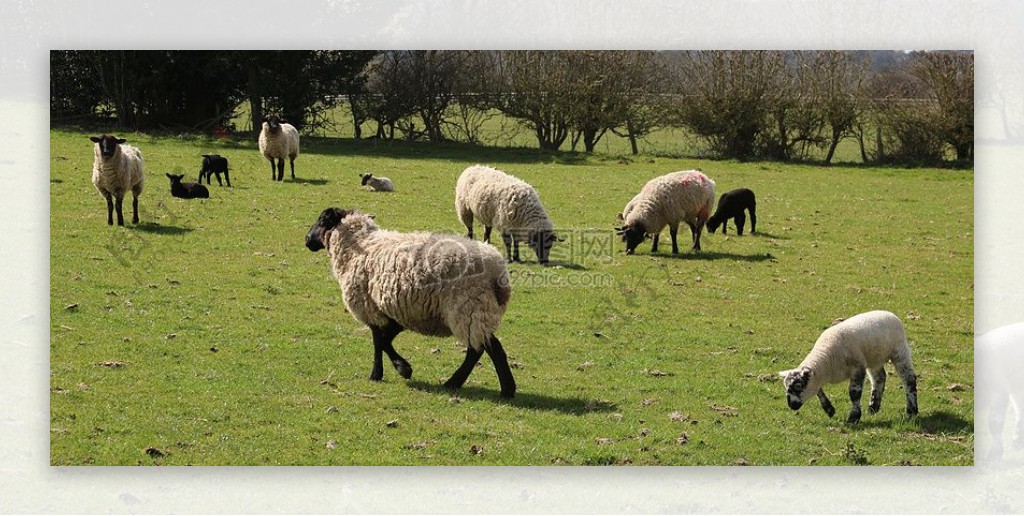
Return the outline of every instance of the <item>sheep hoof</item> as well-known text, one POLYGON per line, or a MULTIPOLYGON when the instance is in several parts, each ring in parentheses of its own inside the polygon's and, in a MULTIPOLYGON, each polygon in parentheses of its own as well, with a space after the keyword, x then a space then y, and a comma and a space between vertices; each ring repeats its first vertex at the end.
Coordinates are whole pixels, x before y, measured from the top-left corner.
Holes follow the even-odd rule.
POLYGON ((828 406, 830 407, 824 407, 823 409, 829 418, 833 417, 835 415, 835 411, 834 407, 828 406))
POLYGON ((515 391, 513 390, 508 391, 502 390, 500 393, 500 397, 506 399, 513 399, 515 395, 515 391))
POLYGON ((861 418, 861 415, 859 411, 855 412, 851 412, 848 416, 847 421, 848 424, 858 424, 861 418))
POLYGON ((407 363, 398 362, 394 364, 395 368, 399 375, 406 379, 411 378, 413 370, 411 366, 407 363))
POLYGON ((461 384, 457 384, 451 379, 450 379, 443 384, 443 388, 453 391, 458 389, 461 388, 461 384))
POLYGON ((868 410, 869 414, 876 414, 880 409, 880 405, 869 405, 868 410))
POLYGON ((369 380, 371 381, 378 382, 382 381, 383 377, 383 371, 381 370, 372 370, 369 376, 369 380))

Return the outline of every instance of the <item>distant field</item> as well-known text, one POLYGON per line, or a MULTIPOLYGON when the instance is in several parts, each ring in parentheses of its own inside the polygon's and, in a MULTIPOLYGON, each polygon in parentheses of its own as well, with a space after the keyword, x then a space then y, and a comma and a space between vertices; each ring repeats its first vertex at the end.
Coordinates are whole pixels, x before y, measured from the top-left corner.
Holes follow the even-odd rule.
POLYGON ((609 140, 595 156, 516 149, 304 138, 295 181, 271 182, 269 166, 250 141, 173 138, 123 134, 146 155, 146 181, 140 226, 107 227, 104 201, 89 181, 93 150, 84 132, 51 131, 50 463, 54 465, 733 465, 971 465, 973 461, 973 171, 815 166, 650 157, 621 162, 624 141, 609 140), (362 209, 388 229, 463 233, 453 209, 453 185, 462 168, 478 162, 497 166, 534 184, 566 242, 554 248, 554 267, 540 268, 529 250, 526 264, 511 264, 514 292, 499 334, 509 354, 520 390, 513 402, 500 400, 492 364, 485 358, 456 397, 439 387, 461 362, 463 353, 453 340, 402 333, 394 343, 416 371, 408 382, 387 366, 383 383, 367 381, 373 353, 369 332, 347 314, 325 253, 309 253, 302 240, 319 212, 329 206, 362 209), (842 421, 850 403, 841 384, 827 390, 840 415, 830 420, 813 401, 796 413, 789 410, 776 372, 797 365, 832 320, 876 308, 891 310, 904 320, 918 370, 921 416, 909 422, 903 418, 903 389, 891 374, 882 410, 851 427, 842 421), (616 214, 648 179, 668 172, 699 167, 717 182, 719 192, 745 185, 759 195, 759 235, 705 235, 701 254, 649 254, 649 241, 630 257, 612 233, 616 214), (172 199, 165 172, 180 172, 195 180, 202 153, 220 152, 231 160, 233 188, 212 186, 209 201, 172 199), (357 172, 390 176, 399 191, 376 195, 359 189, 357 172))

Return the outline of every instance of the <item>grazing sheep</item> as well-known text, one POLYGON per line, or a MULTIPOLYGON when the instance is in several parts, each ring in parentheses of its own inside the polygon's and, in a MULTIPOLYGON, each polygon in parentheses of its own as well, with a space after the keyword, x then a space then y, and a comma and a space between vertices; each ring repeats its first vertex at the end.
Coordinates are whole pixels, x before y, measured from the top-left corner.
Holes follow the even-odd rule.
POLYGON ((465 169, 457 180, 455 205, 456 213, 467 229, 467 236, 472 240, 474 215, 485 227, 483 241, 489 243, 492 228, 497 227, 501 233, 506 249, 506 258, 511 262, 519 262, 519 242, 526 242, 535 252, 541 265, 546 265, 549 260, 550 249, 558 239, 554 232, 553 224, 545 211, 536 191, 531 185, 515 177, 493 168, 476 164, 465 169))
POLYGON ((1003 445, 1008 406, 1013 408, 1013 447, 1018 450, 1024 449, 1024 375, 1020 375, 1020 364, 1024 363, 1024 323, 1015 323, 992 330, 976 338, 975 343, 975 400, 977 409, 987 410, 988 429, 991 443, 987 458, 992 461, 997 461, 1003 458, 1003 445))
POLYGON ((113 214, 116 199, 117 225, 124 226, 122 206, 124 196, 130 190, 133 195, 133 214, 132 223, 138 224, 138 198, 143 189, 143 158, 139 149, 129 145, 123 145, 127 140, 111 135, 104 134, 100 136, 93 136, 89 138, 94 144, 94 161, 92 175, 92 181, 97 190, 106 198, 108 214, 108 225, 113 225, 113 214))
POLYGON ((885 363, 892 361, 906 391, 906 413, 910 418, 918 414, 916 379, 909 347, 901 320, 891 312, 877 310, 856 315, 825 330, 817 340, 810 352, 797 368, 778 373, 784 378, 789 408, 797 411, 810 396, 817 395, 823 409, 832 418, 835 409, 822 389, 824 385, 849 381, 849 394, 852 405, 847 421, 851 423, 859 422, 861 415, 860 402, 865 376, 871 378, 869 413, 876 413, 880 408, 886 380, 885 363))
POLYGON ((211 184, 211 176, 215 174, 218 181, 218 185, 223 186, 221 179, 221 173, 223 173, 228 187, 231 187, 228 162, 227 158, 216 154, 210 155, 203 155, 203 158, 198 180, 201 184, 204 177, 206 178, 207 184, 211 184))
POLYGON ((386 177, 380 177, 374 178, 371 173, 360 174, 362 186, 367 187, 372 191, 383 192, 393 192, 395 188, 391 180, 386 177))
POLYGON ((291 177, 295 180, 294 162, 299 153, 299 135, 295 127, 290 124, 281 121, 279 117, 274 114, 264 118, 258 142, 261 154, 270 161, 272 170, 272 180, 283 181, 284 173, 284 158, 288 157, 290 161, 291 177), (276 161, 276 174, 275 178, 275 159, 276 161))
POLYGON ((742 236, 745 222, 744 210, 749 211, 751 222, 751 234, 756 233, 756 201, 754 193, 745 187, 727 192, 720 197, 715 213, 707 220, 707 227, 709 232, 714 234, 720 224, 722 228, 722 235, 727 234, 728 219, 734 219, 738 235, 742 236))
POLYGON ((700 251, 700 235, 711 211, 714 201, 714 182, 701 172, 693 170, 670 173, 650 180, 630 202, 619 216, 624 225, 615 229, 626 243, 626 254, 633 254, 637 246, 649 235, 653 236, 651 253, 657 252, 660 231, 667 225, 672 241, 672 254, 678 254, 677 233, 679 222, 686 222, 691 230, 693 251, 700 251))
POLYGON ((164 174, 169 178, 171 195, 174 197, 186 199, 199 198, 209 198, 209 191, 204 185, 197 183, 182 183, 183 175, 173 175, 168 173, 164 174))
POLYGON ((401 233, 379 229, 371 217, 356 211, 328 208, 322 212, 306 236, 306 247, 314 252, 326 248, 331 259, 331 269, 340 286, 345 304, 353 317, 370 328, 374 345, 374 360, 369 378, 376 382, 383 377, 382 353, 386 353, 399 374, 408 380, 413 372, 411 366, 392 346, 393 339, 404 329, 431 336, 453 336, 467 348, 464 362, 444 385, 448 389, 460 389, 485 351, 491 358, 498 376, 502 397, 513 398, 516 387, 505 352, 494 334, 508 305, 511 294, 508 271, 500 254, 490 246, 453 235, 421 233, 401 233))

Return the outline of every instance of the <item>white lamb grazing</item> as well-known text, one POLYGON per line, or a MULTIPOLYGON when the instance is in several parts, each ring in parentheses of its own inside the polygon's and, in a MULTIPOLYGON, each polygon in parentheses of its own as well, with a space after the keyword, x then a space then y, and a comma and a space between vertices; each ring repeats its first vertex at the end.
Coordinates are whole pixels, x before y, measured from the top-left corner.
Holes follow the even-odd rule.
POLYGON ((291 178, 295 180, 294 162, 299 153, 299 135, 295 127, 290 124, 282 122, 278 116, 272 115, 264 118, 258 142, 261 154, 269 160, 272 168, 272 180, 283 181, 284 173, 284 157, 290 158, 291 178))
POLYGON ((392 181, 386 177, 375 177, 370 173, 361 174, 361 185, 368 188, 372 191, 381 192, 393 192, 395 189, 392 181))
POLYGON ((129 190, 133 195, 133 214, 132 223, 138 224, 138 198, 144 188, 143 161, 140 149, 129 145, 124 145, 126 139, 105 135, 89 137, 94 144, 94 163, 92 173, 92 181, 95 187, 106 198, 108 214, 108 225, 113 225, 113 213, 116 201, 117 225, 124 226, 122 206, 124 197, 129 190))
POLYGON ((535 252, 541 265, 547 265, 551 247, 558 239, 554 233, 554 227, 543 206, 535 189, 524 181, 491 167, 476 165, 463 170, 457 182, 455 196, 455 207, 457 215, 467 229, 467 236, 472 240, 474 217, 479 218, 485 229, 483 241, 489 242, 492 228, 499 228, 506 248, 506 259, 519 262, 519 242, 526 242, 535 252))
POLYGON ((987 420, 989 436, 991 443, 987 456, 990 461, 1000 460, 1003 455, 1003 445, 1008 406, 1012 406, 1014 414, 1013 427, 1013 445, 1017 450, 1024 449, 1024 418, 1021 413, 1024 409, 1024 375, 1020 375, 1020 364, 1024 363, 1024 323, 1016 323, 994 329, 975 339, 975 399, 978 409, 987 410, 987 420))
POLYGON ((690 227, 692 238, 692 249, 699 252, 701 233, 714 205, 714 182, 701 172, 692 170, 670 173, 650 180, 628 204, 619 216, 624 225, 615 229, 626 243, 626 254, 632 254, 640 243, 650 234, 653 238, 651 253, 657 252, 659 235, 662 229, 668 225, 672 242, 672 254, 678 254, 677 235, 679 222, 685 222, 690 227))
POLYGON ((866 374, 870 378, 872 386, 868 411, 875 414, 880 408, 886 380, 885 364, 891 360, 903 383, 906 394, 906 414, 911 418, 918 413, 916 379, 909 347, 901 320, 891 312, 876 310, 851 317, 825 330, 820 336, 807 356, 797 368, 778 373, 784 378, 789 408, 797 410, 812 396, 817 395, 822 407, 830 418, 834 415, 835 409, 823 391, 823 385, 849 381, 849 394, 852 405, 847 421, 851 423, 859 422, 861 415, 860 401, 866 374))
POLYGON ((314 252, 326 248, 331 259, 331 269, 340 286, 345 304, 353 317, 370 328, 374 345, 374 360, 369 379, 379 381, 383 377, 382 353, 386 353, 399 374, 406 379, 411 377, 412 369, 408 362, 396 352, 392 345, 394 337, 405 329, 431 336, 453 336, 467 348, 464 362, 444 385, 448 389, 460 389, 485 351, 491 358, 498 376, 502 397, 513 398, 516 388, 505 351, 494 334, 507 308, 511 293, 509 275, 500 253, 490 246, 455 235, 420 233, 401 233, 379 229, 371 217, 356 211, 328 208, 322 212, 306 236, 306 247, 314 252))

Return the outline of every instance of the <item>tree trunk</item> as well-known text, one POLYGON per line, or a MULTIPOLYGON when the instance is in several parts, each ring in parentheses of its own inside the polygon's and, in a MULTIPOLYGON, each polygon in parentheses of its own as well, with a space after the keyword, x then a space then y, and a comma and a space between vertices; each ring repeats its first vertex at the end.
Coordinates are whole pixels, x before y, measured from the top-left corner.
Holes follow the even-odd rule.
POLYGON ((628 136, 631 148, 632 155, 637 155, 639 154, 638 150, 637 139, 632 122, 631 118, 627 116, 626 123, 628 136))
POLYGON ((250 66, 248 72, 248 95, 250 104, 252 128, 252 132, 257 135, 261 132, 263 119, 262 98, 260 91, 258 75, 258 69, 254 66, 250 66))
POLYGON ((830 165, 836 149, 840 140, 840 135, 833 129, 832 134, 831 142, 825 160, 825 164, 830 165))
POLYGON ((356 95, 347 95, 353 119, 354 133, 354 137, 357 141, 362 138, 362 134, 361 125, 365 118, 361 113, 357 104, 356 95))

